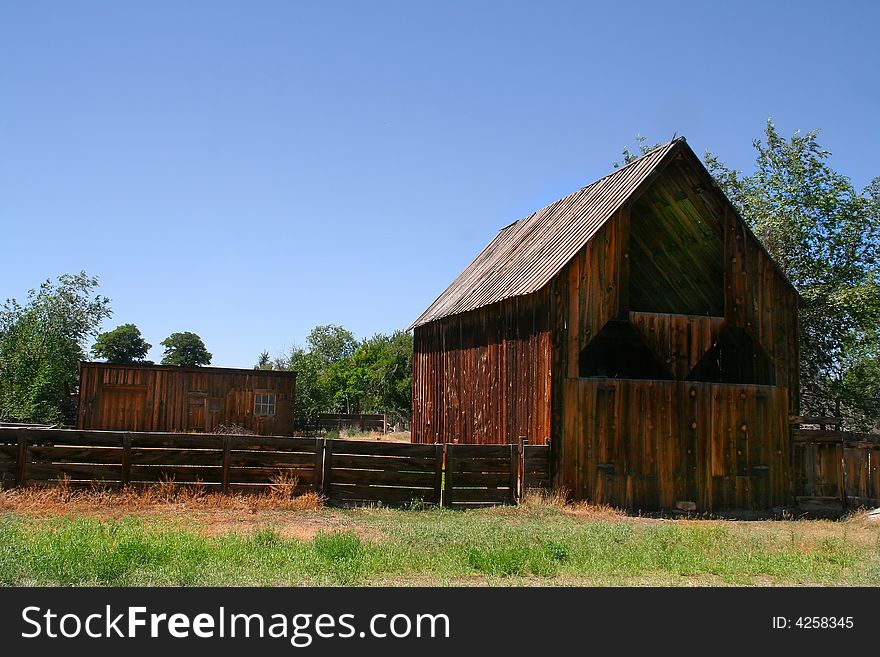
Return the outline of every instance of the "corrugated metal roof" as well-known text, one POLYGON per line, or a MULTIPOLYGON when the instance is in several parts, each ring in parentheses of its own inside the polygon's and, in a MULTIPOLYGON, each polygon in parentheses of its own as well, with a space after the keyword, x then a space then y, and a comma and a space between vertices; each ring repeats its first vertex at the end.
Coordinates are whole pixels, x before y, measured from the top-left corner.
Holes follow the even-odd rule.
POLYGON ((516 296, 527 295, 544 287, 622 206, 645 180, 653 174, 683 139, 679 137, 574 193, 500 230, 496 237, 422 314, 409 328, 415 327, 447 316, 469 311, 516 296))

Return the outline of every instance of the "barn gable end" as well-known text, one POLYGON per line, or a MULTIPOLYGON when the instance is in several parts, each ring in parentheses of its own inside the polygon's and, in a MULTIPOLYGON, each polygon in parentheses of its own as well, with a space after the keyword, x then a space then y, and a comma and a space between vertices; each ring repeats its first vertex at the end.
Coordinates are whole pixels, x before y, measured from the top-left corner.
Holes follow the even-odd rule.
POLYGON ((551 445, 556 485, 574 497, 645 509, 696 505, 699 509, 764 508, 785 503, 788 495, 787 416, 797 410, 797 308, 799 297, 683 140, 675 140, 574 194, 506 228, 414 323, 413 441, 514 442, 520 438, 551 445))

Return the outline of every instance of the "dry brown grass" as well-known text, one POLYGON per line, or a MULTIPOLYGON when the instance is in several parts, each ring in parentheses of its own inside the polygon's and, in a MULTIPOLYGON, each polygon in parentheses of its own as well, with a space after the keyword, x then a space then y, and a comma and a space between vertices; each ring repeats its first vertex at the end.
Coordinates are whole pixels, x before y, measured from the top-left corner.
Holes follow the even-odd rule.
POLYGON ((296 511, 317 510, 323 507, 323 497, 313 492, 295 494, 297 480, 279 476, 264 492, 225 494, 206 490, 204 486, 197 484, 179 484, 171 480, 164 480, 152 485, 139 487, 131 486, 117 491, 98 485, 83 488, 71 486, 68 480, 63 480, 54 485, 24 487, 0 491, 0 512, 23 513, 40 516, 63 515, 82 513, 114 517, 130 514, 156 513, 160 515, 169 511, 244 511, 252 514, 263 511, 296 511))

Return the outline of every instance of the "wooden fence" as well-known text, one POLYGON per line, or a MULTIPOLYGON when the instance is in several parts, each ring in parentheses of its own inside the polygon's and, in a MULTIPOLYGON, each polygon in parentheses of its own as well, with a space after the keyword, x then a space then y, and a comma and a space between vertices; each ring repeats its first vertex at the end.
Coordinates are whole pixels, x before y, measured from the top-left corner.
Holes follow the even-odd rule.
POLYGON ((802 510, 834 512, 866 506, 873 507, 880 504, 880 435, 839 431, 839 419, 826 417, 793 417, 792 428, 793 489, 795 500, 802 510), (819 427, 814 429, 803 425, 819 427))
POLYGON ((281 481, 291 484, 295 478, 299 492, 320 487, 322 473, 319 460, 323 450, 323 440, 310 438, 91 431, 43 429, 0 429, 0 480, 4 486, 56 482, 63 478, 73 485, 89 485, 96 483, 112 488, 171 480, 180 485, 200 485, 209 490, 234 491, 262 490, 281 481))
POLYGON ((446 446, 446 457, 445 506, 460 508, 504 504, 513 504, 517 501, 519 478, 519 446, 515 444, 505 445, 472 445, 450 444, 446 446))
POLYGON ((443 473, 443 445, 420 445, 367 441, 327 440, 324 454, 324 492, 330 504, 364 504, 381 502, 387 505, 403 505, 417 502, 440 505, 443 473))
POLYGON ((382 504, 388 506, 408 506, 413 504, 444 505, 457 508, 516 503, 522 491, 549 484, 549 450, 548 446, 490 445, 431 445, 311 438, 64 430, 58 429, 0 429, 0 484, 4 487, 54 483, 64 479, 72 486, 102 485, 107 487, 144 486, 166 481, 222 492, 260 492, 276 484, 297 482, 294 492, 317 491, 325 495, 330 505, 382 504))

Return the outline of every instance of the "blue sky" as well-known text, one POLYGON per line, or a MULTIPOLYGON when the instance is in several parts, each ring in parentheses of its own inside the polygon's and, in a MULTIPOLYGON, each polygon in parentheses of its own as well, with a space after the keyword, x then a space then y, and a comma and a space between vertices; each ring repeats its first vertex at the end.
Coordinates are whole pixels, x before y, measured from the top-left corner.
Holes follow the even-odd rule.
POLYGON ((875 158, 880 149, 878 76, 878 2, 269 2, 122 2, 7 0, 0 5, 0 220, 3 230, 0 296, 21 298, 44 278, 81 270, 98 275, 115 312, 104 328, 133 321, 154 346, 173 331, 194 331, 203 337, 217 365, 251 367, 263 348, 274 355, 303 339, 315 324, 340 323, 361 337, 408 326, 500 228, 605 174, 638 132, 657 142, 682 134, 699 154, 708 148, 729 164, 748 171, 753 160, 751 143, 771 115, 782 133, 819 128, 834 165, 861 187, 880 174, 875 158))

